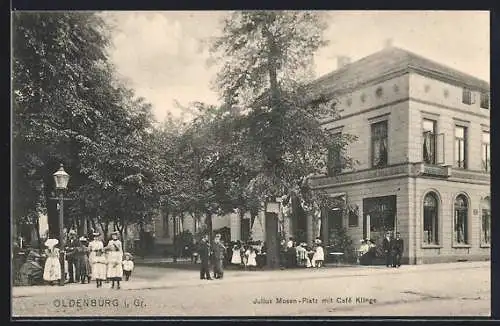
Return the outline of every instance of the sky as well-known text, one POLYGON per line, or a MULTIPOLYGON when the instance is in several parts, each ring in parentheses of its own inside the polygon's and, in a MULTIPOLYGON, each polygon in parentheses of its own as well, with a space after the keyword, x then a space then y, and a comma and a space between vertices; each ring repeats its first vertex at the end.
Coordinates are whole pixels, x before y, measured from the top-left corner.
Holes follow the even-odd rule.
MULTIPOLYGON (((222 27, 221 20, 229 12, 219 11, 184 11, 138 12, 105 12, 104 17, 113 26, 112 45, 109 50, 110 58, 115 65, 118 73, 136 93, 152 104, 155 118, 161 122, 169 111, 175 116, 181 116, 181 110, 175 105, 176 101, 184 106, 194 101, 218 104, 218 94, 210 88, 217 72, 217 65, 208 65, 209 53, 207 47, 209 40, 220 33, 222 27)), ((489 82, 490 60, 490 29, 489 12, 484 11, 328 11, 327 15, 329 28, 325 31, 325 37, 329 42, 328 46, 319 50, 315 57, 315 72, 318 77, 337 69, 337 56, 347 56, 353 62, 382 49, 386 40, 391 39, 393 45, 413 52, 489 82)))

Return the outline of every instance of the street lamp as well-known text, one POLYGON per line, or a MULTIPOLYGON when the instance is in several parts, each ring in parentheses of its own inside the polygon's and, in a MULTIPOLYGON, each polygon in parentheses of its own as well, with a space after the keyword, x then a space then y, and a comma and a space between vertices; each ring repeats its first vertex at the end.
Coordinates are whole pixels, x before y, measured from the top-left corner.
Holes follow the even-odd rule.
POLYGON ((64 252, 65 245, 64 230, 64 223, 63 216, 64 218, 63 206, 64 200, 63 194, 67 187, 68 182, 70 177, 65 171, 61 163, 59 170, 54 173, 53 175, 56 187, 56 189, 59 193, 58 200, 59 198, 59 241, 61 249, 60 254, 61 274, 60 285, 63 286, 65 282, 65 275, 64 252))

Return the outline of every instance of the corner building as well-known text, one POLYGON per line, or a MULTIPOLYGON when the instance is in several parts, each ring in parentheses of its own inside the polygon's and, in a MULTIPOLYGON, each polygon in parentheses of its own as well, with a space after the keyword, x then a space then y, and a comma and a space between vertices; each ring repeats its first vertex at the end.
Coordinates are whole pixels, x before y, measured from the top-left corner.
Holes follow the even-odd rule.
POLYGON ((340 209, 322 213, 320 230, 315 230, 310 215, 305 222, 289 221, 289 234, 297 234, 298 225, 303 225, 309 242, 318 234, 326 241, 331 228, 338 226, 346 227, 356 246, 362 238, 369 238, 379 242, 386 231, 397 230, 405 241, 403 263, 415 264, 489 259, 491 238, 490 227, 490 139, 489 134, 490 118, 490 86, 486 82, 399 48, 390 47, 357 61, 346 65, 312 82, 311 92, 337 99, 341 120, 322 120, 323 126, 337 133, 348 133, 359 138, 349 146, 346 154, 359 162, 350 170, 342 169, 339 153, 331 152, 327 175, 313 177, 312 182, 313 188, 324 190, 332 196, 342 198, 346 204, 340 209))

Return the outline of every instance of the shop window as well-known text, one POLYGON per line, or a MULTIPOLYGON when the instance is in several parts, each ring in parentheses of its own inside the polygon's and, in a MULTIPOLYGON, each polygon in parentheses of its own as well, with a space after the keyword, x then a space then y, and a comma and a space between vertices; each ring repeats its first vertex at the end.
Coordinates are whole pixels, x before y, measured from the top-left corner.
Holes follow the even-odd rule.
POLYGON ((491 206, 490 199, 491 198, 487 197, 482 200, 481 205, 481 244, 484 245, 490 245, 491 241, 491 206))
POLYGON ((466 196, 462 194, 456 197, 454 205, 454 243, 457 244, 467 245, 469 243, 468 234, 468 212, 469 204, 466 196))
POLYGON ((438 229, 439 231, 438 216, 439 206, 438 202, 438 198, 436 194, 432 192, 426 194, 424 198, 423 223, 423 240, 424 244, 429 245, 439 245, 438 229))

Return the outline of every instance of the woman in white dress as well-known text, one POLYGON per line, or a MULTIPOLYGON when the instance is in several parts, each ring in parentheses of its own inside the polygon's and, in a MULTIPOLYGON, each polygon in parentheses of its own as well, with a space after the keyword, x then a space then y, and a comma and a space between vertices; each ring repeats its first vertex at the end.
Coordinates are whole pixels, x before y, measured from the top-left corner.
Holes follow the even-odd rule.
POLYGON ((118 232, 116 231, 111 234, 112 238, 108 243, 106 248, 108 252, 107 261, 108 265, 107 272, 107 278, 113 282, 111 288, 114 288, 115 282, 117 283, 117 289, 120 289, 120 282, 123 276, 123 268, 122 264, 123 258, 123 253, 122 244, 118 237, 118 232))
POLYGON ((324 259, 324 252, 323 248, 321 244, 321 240, 317 239, 316 242, 315 252, 314 252, 312 260, 312 265, 317 268, 322 267, 324 259))
POLYGON ((45 250, 47 257, 44 268, 43 279, 51 284, 61 279, 61 266, 59 258, 60 252, 59 248, 54 247, 60 242, 56 239, 49 238, 45 243, 47 249, 45 250))
POLYGON ((237 265, 241 265, 242 263, 240 249, 240 248, 237 243, 236 245, 233 246, 232 250, 232 254, 231 263, 237 265))
POLYGON ((95 259, 97 251, 103 251, 104 249, 104 245, 103 243, 99 238, 100 233, 96 232, 94 233, 93 234, 93 239, 89 244, 88 249, 89 247, 89 262, 91 266, 91 277, 95 279, 94 272, 95 259))

